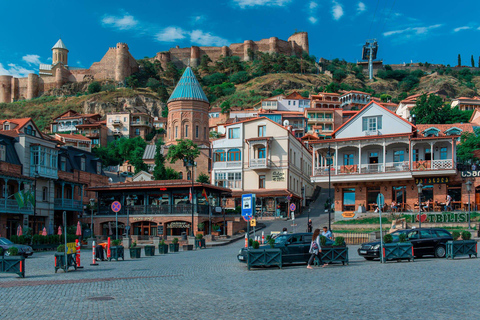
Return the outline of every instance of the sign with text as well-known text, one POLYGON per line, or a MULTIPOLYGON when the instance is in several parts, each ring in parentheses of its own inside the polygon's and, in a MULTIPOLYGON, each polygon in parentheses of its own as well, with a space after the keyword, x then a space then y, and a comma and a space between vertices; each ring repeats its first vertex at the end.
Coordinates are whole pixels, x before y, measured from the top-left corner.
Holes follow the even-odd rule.
POLYGON ((185 229, 189 229, 191 224, 187 222, 177 221, 175 222, 167 223, 167 228, 176 228, 185 229))
POLYGON ((425 187, 425 185, 434 184, 442 184, 451 182, 449 177, 429 177, 427 178, 416 178, 415 180, 415 184, 417 185, 421 182, 425 187))
POLYGON ((245 194, 243 195, 242 196, 242 217, 247 221, 249 221, 255 213, 255 207, 256 203, 255 194, 245 194))
MULTIPOLYGON (((426 218, 422 218, 422 222, 433 223, 464 223, 468 221, 468 213, 464 212, 459 212, 455 213, 451 212, 453 213, 428 213, 426 214, 426 218)), ((418 214, 413 214, 410 221, 414 221, 418 220, 418 214)), ((425 215, 424 213, 422 216, 425 215)))
POLYGON ((285 173, 281 171, 273 171, 272 176, 272 180, 275 181, 285 181, 285 173))
POLYGON ((468 171, 461 171, 461 177, 463 178, 476 177, 480 177, 480 170, 476 170, 474 171, 470 170, 468 171))

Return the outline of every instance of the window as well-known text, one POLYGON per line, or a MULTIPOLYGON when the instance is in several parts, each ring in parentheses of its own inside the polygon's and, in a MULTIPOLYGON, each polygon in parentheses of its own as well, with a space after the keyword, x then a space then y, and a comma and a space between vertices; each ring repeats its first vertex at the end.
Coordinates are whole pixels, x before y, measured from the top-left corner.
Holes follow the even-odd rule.
POLYGON ((124 117, 124 122, 127 122, 127 117, 124 117))
POLYGON ((66 171, 66 157, 62 156, 60 162, 61 162, 60 165, 60 170, 62 171, 66 171))
POLYGON ((264 147, 260 148, 258 150, 258 159, 262 159, 266 158, 266 148, 264 147))
POLYGON ((0 145, 0 161, 6 161, 6 149, 5 145, 0 145))
POLYGON ((187 173, 187 180, 191 180, 191 173, 189 170, 187 173))
POLYGON ((236 139, 240 138, 240 128, 230 128, 228 131, 228 138, 231 139, 236 139))
POLYGON ((419 154, 418 149, 413 149, 412 152, 412 160, 415 161, 419 161, 419 154))
POLYGON ((10 124, 4 124, 4 130, 10 130, 10 124))
POLYGON ((241 153, 239 149, 232 149, 228 151, 228 161, 241 161, 241 153))
POLYGON ((197 139, 199 136, 199 128, 197 124, 195 131, 196 132, 195 135, 197 139))
POLYGON ((265 187, 265 175, 259 175, 259 189, 264 189, 265 187))
POLYGON ((226 172, 221 172, 219 173, 215 173, 215 185, 230 188, 237 188, 235 189, 241 188, 241 184, 242 174, 241 172, 232 172, 224 173, 226 172))
POLYGON ((135 135, 138 136, 140 135, 140 130, 141 129, 137 128, 135 130, 135 135))
POLYGON ((431 149, 430 148, 426 148, 425 151, 425 159, 423 160, 430 161, 432 157, 431 153, 431 149))
POLYGON ((362 131, 372 131, 381 130, 382 128, 382 116, 376 116, 372 117, 363 117, 362 120, 362 131))
POLYGON ((442 160, 446 160, 447 158, 447 147, 441 147, 440 150, 440 159, 442 160))
POLYGON ((266 133, 266 126, 264 125, 262 126, 258 126, 258 137, 265 137, 266 133))
POLYGON ((354 163, 354 154, 344 154, 344 165, 353 165, 354 163))
POLYGON ((225 151, 223 150, 216 150, 214 153, 213 161, 216 162, 224 162, 225 160, 225 151))
POLYGON ((343 210, 346 211, 350 211, 355 210, 355 188, 344 188, 343 191, 343 210))
POLYGON ((398 151, 394 151, 394 162, 403 162, 404 160, 404 150, 396 150, 398 151))
POLYGON ((82 157, 80 160, 80 163, 81 171, 85 171, 86 167, 86 162, 85 158, 82 157))
POLYGON ((452 197, 452 201, 461 201, 462 199, 462 185, 460 184, 457 184, 453 185, 447 185, 447 194, 451 196, 452 197))
POLYGON ((175 138, 179 137, 178 136, 178 126, 175 126, 175 138))
POLYGON ((188 132, 189 126, 187 125, 185 125, 185 137, 188 137, 188 132))
POLYGON ((48 187, 43 187, 42 192, 42 201, 44 201, 44 202, 48 201, 48 187))
POLYGON ((35 130, 34 130, 32 125, 28 125, 25 129, 24 132, 25 130, 25 134, 35 136, 35 130))
POLYGON ((37 145, 38 146, 31 146, 30 153, 30 175, 33 176, 38 173, 39 174, 56 177, 57 175, 58 162, 57 158, 58 152, 57 150, 37 145))
POLYGON ((183 172, 179 172, 179 179, 183 179, 183 172))

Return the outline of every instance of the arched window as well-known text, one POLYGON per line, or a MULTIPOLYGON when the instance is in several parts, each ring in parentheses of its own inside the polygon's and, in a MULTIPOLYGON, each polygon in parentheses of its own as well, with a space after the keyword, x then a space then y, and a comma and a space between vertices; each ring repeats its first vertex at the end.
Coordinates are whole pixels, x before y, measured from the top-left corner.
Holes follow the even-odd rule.
POLYGON ((224 150, 217 150, 214 152, 214 156, 213 158, 214 162, 224 162, 226 159, 226 154, 224 150))
POLYGON ((241 161, 241 153, 239 149, 232 149, 228 151, 228 153, 227 157, 228 161, 241 161))
POLYGON ((32 125, 28 125, 25 129, 25 131, 24 129, 25 134, 35 136, 35 130, 34 130, 32 125))
POLYGON ((183 179, 183 172, 179 172, 179 179, 183 179))

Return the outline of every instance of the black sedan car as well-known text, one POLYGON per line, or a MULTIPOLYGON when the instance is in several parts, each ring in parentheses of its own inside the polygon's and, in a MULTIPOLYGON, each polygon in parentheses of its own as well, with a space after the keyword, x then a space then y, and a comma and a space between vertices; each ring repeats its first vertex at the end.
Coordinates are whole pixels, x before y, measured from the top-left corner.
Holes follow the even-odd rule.
MULTIPOLYGON (((447 230, 439 228, 418 228, 414 229, 409 229, 396 231, 391 234, 393 238, 393 242, 399 242, 399 235, 403 233, 407 235, 408 241, 412 243, 414 251, 414 256, 418 258, 427 255, 432 255, 438 258, 444 258, 446 254, 446 242, 452 240, 453 240, 452 235, 447 230)), ((368 260, 372 260, 380 257, 379 253, 380 249, 380 240, 362 244, 358 250, 358 254, 368 260)))
MULTIPOLYGON (((276 237, 275 240, 274 248, 280 248, 282 251, 282 259, 283 263, 287 264, 298 263, 307 263, 310 257, 309 251, 312 238, 312 233, 296 233, 292 234, 281 234, 276 237)), ((247 262, 247 255, 246 248, 241 248, 236 258, 241 262, 247 262)), ((326 245, 333 245, 334 241, 327 239, 326 245)), ((259 248, 270 248, 270 245, 264 245, 259 248)))
POLYGON ((15 244, 8 239, 1 237, 0 238, 0 247, 2 247, 4 252, 2 253, 6 256, 10 255, 9 254, 7 250, 12 247, 16 247, 18 250, 18 254, 27 257, 32 255, 33 254, 33 250, 30 246, 18 244, 15 244))

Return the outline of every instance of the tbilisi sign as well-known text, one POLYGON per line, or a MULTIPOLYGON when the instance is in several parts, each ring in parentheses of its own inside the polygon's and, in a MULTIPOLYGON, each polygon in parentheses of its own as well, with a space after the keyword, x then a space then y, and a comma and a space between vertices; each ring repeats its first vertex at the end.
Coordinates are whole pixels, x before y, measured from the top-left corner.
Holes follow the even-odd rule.
MULTIPOLYGON (((431 223, 464 223, 468 221, 468 213, 464 212, 459 212, 461 213, 427 213, 426 215, 426 219, 424 221, 422 218, 422 222, 431 223)), ((412 215, 412 220, 410 221, 414 221, 417 217, 419 213, 416 213, 412 215)), ((425 215, 425 214, 422 214, 422 216, 425 215)))

